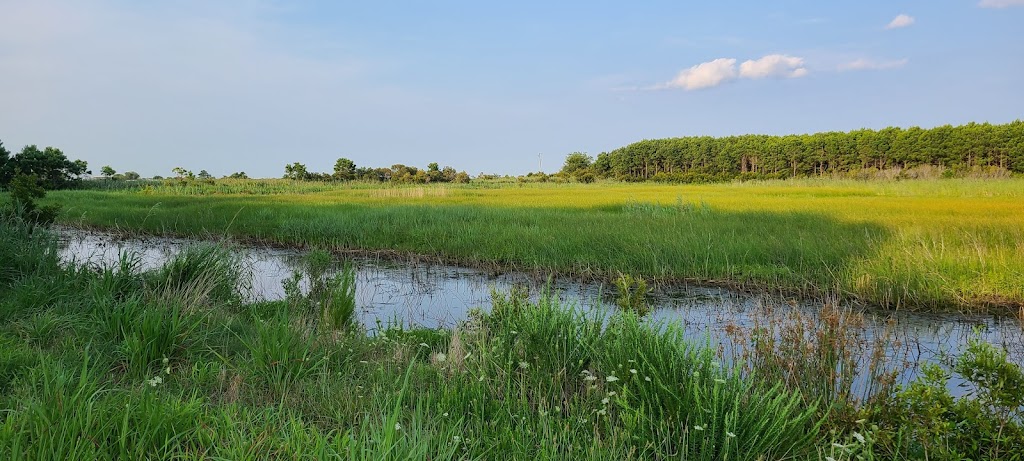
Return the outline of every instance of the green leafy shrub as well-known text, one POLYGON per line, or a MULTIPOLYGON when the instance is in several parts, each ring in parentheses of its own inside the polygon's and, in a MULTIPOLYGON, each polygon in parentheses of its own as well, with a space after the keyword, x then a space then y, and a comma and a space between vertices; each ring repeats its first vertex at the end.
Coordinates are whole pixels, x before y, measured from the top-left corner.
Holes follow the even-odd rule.
POLYGON ((882 429, 875 435, 883 447, 893 452, 908 452, 913 458, 944 459, 1020 459, 1024 452, 1024 374, 1020 366, 1008 360, 1007 353, 984 341, 972 340, 966 349, 948 369, 935 364, 928 364, 923 367, 921 376, 879 406, 870 409, 871 417, 882 429), (948 384, 953 375, 963 380, 968 392, 958 398, 951 395, 948 384))

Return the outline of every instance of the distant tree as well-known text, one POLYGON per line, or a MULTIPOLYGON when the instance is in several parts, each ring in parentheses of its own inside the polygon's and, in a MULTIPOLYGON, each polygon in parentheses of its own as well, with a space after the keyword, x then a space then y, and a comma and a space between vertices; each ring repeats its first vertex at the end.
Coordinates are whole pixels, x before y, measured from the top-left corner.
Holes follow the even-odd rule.
POLYGON ((357 178, 356 173, 357 169, 356 165, 352 160, 345 158, 338 158, 334 166, 333 179, 341 181, 348 181, 357 178))
POLYGON ((234 179, 249 179, 249 178, 245 172, 235 172, 230 175, 229 178, 234 179))
POLYGON ((440 174, 442 182, 454 182, 457 173, 455 169, 449 166, 445 166, 441 171, 440 174))
POLYGON ((161 176, 159 175, 155 175, 151 178, 155 180, 160 180, 165 179, 161 176))
POLYGON ((177 179, 186 180, 191 180, 196 178, 193 172, 185 169, 181 167, 176 167, 171 170, 175 174, 177 179))
POLYGON ((137 180, 141 177, 139 173, 132 171, 128 171, 123 174, 124 179, 129 180, 137 180))
POLYGON ((443 175, 438 163, 434 162, 428 164, 426 174, 428 182, 443 182, 444 180, 443 175))
POLYGON ((9 178, 5 180, 4 175, 7 170, 6 166, 10 159, 10 153, 4 146, 2 141, 0 141, 0 186, 6 185, 9 181, 9 178))
POLYGON ((305 180, 309 178, 309 173, 306 166, 304 164, 297 162, 285 166, 285 173, 283 178, 287 179, 300 180, 305 180))
POLYGON ((108 165, 101 167, 100 171, 101 175, 105 176, 105 177, 109 178, 113 177, 116 173, 116 172, 113 168, 108 165))
POLYGON ((453 182, 458 183, 468 184, 470 181, 470 176, 465 171, 457 173, 454 177, 453 182))
POLYGON ((57 189, 69 187, 84 174, 88 173, 87 163, 81 160, 70 161, 61 150, 53 147, 46 147, 43 151, 34 145, 24 146, 21 152, 5 161, 0 177, 5 187, 16 174, 36 175, 40 185, 46 189, 57 189))
POLYGON ((213 177, 206 169, 202 170, 198 173, 197 177, 202 180, 208 180, 213 179, 213 177))
POLYGON ((589 169, 594 160, 591 157, 584 153, 580 152, 575 152, 568 155, 562 168, 561 173, 566 176, 574 176, 578 173, 582 173, 585 170, 589 169))

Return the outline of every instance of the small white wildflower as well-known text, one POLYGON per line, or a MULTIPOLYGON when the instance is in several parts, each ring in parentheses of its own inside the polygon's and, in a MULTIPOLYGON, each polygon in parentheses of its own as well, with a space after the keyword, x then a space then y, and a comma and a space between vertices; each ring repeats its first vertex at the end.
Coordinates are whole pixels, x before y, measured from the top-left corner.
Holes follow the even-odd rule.
POLYGON ((171 366, 170 368, 169 366, 165 368, 165 374, 168 374, 168 376, 171 372, 171 366))
POLYGON ((606 415, 606 413, 607 413, 605 409, 602 409, 598 411, 597 414, 601 416, 606 415))
POLYGON ((852 435, 859 443, 865 443, 865 437, 861 434, 858 432, 853 432, 852 435))
POLYGON ((586 381, 594 381, 598 379, 596 376, 590 375, 588 375, 583 378, 585 382, 586 381))
POLYGON ((518 333, 516 330, 512 330, 511 329, 510 334, 515 335, 519 334, 518 333))
POLYGON ((518 364, 520 369, 526 369, 529 367, 529 363, 528 363, 524 361, 520 361, 518 364))
POLYGON ((638 372, 635 368, 634 369, 630 369, 629 372, 632 374, 636 375, 638 372))
POLYGON ((627 362, 630 363, 636 363, 636 361, 632 359, 628 359, 627 362))
POLYGON ((400 423, 396 422, 394 427, 396 431, 400 431, 402 430, 402 426, 400 423))
POLYGON ((153 378, 149 380, 147 380, 147 382, 151 387, 155 387, 163 382, 163 381, 162 377, 158 375, 153 378))
POLYGON ((827 461, 836 461, 836 459, 830 456, 826 456, 825 459, 827 461))
POLYGON ((610 401, 610 399, 606 397, 601 400, 602 404, 607 405, 610 401))
POLYGON ((645 381, 650 382, 652 381, 650 377, 649 376, 645 376, 644 379, 645 381))
POLYGON ((840 449, 847 447, 844 445, 836 442, 832 442, 832 447, 837 448, 842 448, 840 449))
POLYGON ((604 379, 608 382, 613 382, 618 381, 618 378, 616 376, 612 375, 608 376, 604 379))
POLYGON ((732 432, 727 432, 727 434, 726 435, 731 438, 735 438, 736 436, 736 434, 732 432))
POLYGON ((695 425, 694 428, 697 431, 704 431, 704 427, 699 425, 695 425))
POLYGON ((165 365, 167 365, 169 362, 169 358, 165 356, 164 356, 162 360, 162 364, 165 365))
POLYGON ((446 357, 447 358, 445 353, 437 353, 435 356, 437 362, 441 362, 442 363, 446 361, 446 357))
POLYGON ((452 437, 452 440, 457 443, 461 441, 461 437, 457 435, 456 435, 452 437))
POLYGON ((478 381, 481 382, 486 378, 482 375, 480 377, 479 375, 478 381))

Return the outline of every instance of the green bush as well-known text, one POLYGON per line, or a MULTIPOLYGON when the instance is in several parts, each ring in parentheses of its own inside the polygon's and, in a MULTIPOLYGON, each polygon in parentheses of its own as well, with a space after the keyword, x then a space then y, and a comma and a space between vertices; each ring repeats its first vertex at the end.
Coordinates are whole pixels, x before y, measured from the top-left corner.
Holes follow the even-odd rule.
POLYGON ((892 452, 907 452, 914 458, 951 460, 968 459, 1020 459, 1024 454, 1024 374, 1020 366, 1008 360, 1007 353, 984 341, 972 340, 966 349, 948 369, 934 364, 924 365, 922 375, 878 407, 870 409, 870 417, 881 429, 875 436, 882 447, 892 452), (948 384, 954 374, 965 382, 967 393, 959 397, 951 396, 948 384))

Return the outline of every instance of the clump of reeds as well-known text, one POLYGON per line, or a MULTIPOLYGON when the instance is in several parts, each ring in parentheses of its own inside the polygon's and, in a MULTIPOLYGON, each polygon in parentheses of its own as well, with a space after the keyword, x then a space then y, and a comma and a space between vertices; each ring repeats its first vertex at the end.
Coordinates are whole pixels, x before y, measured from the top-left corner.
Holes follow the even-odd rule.
POLYGON ((808 312, 795 307, 775 308, 765 305, 755 318, 752 328, 727 327, 734 346, 733 357, 750 375, 758 379, 782 384, 785 388, 801 392, 807 399, 829 403, 830 417, 851 422, 857 419, 857 410, 874 397, 890 395, 897 383, 896 378, 904 371, 906 366, 888 355, 897 344, 892 338, 890 328, 875 332, 869 341, 864 314, 826 301, 817 312, 808 312))
POLYGON ((307 254, 301 264, 301 269, 294 271, 292 277, 283 282, 286 298, 293 312, 309 316, 316 319, 320 325, 333 330, 347 330, 356 326, 356 290, 355 269, 351 262, 345 262, 334 272, 335 260, 331 254, 322 250, 314 250, 307 254), (308 285, 304 292, 302 287, 304 281, 308 285))

